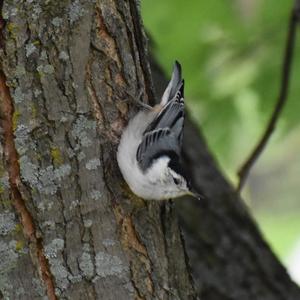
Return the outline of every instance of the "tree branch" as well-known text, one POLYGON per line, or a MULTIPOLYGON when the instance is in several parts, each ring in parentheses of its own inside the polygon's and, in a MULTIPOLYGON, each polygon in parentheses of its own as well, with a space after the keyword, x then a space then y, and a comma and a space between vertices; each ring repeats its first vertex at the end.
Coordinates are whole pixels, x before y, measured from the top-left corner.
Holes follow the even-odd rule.
POLYGON ((247 178, 252 167, 261 154, 270 138, 275 128, 280 115, 287 100, 288 96, 289 84, 294 51, 295 45, 296 33, 297 25, 300 19, 300 0, 296 0, 290 17, 288 34, 284 56, 281 79, 281 85, 278 100, 270 119, 265 131, 261 138, 252 152, 249 157, 239 170, 238 173, 239 178, 238 191, 240 191, 244 185, 247 178))

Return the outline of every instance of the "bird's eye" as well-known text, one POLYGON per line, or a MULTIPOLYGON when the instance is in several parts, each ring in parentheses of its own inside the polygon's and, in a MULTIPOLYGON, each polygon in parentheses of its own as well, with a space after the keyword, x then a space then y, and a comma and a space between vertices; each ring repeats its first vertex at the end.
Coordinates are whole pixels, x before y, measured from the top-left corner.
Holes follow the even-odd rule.
POLYGON ((176 178, 174 176, 173 178, 174 182, 177 186, 178 185, 180 181, 176 178))

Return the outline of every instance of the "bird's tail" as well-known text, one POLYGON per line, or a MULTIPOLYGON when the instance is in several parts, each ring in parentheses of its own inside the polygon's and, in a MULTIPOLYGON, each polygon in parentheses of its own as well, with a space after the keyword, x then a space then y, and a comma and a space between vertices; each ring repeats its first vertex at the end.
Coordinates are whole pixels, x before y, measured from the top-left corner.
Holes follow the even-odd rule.
POLYGON ((174 65, 171 79, 162 97, 161 103, 159 103, 163 106, 169 101, 171 100, 180 93, 179 98, 183 98, 183 85, 184 85, 181 72, 181 66, 177 60, 174 65))

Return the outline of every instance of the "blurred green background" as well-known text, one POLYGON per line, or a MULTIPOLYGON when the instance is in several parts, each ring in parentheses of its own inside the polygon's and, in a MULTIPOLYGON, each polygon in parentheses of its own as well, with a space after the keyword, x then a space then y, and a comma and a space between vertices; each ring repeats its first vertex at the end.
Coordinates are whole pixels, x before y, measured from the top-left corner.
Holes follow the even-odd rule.
MULTIPOLYGON (((179 60, 183 67, 184 77, 186 81, 186 95, 188 110, 204 132, 206 138, 224 173, 236 186, 237 180, 236 172, 253 148, 265 127, 278 96, 283 52, 286 40, 289 16, 294 1, 254 0, 229 0, 225 1, 215 0, 206 1, 194 0, 185 1, 179 0, 142 0, 142 13, 145 26, 152 38, 155 57, 169 76, 175 59, 179 60)), ((297 241, 300 242, 300 154, 300 38, 298 34, 289 98, 275 133, 263 154, 252 170, 242 195, 253 213, 267 239, 275 251, 286 265, 296 265, 291 260, 297 241)))

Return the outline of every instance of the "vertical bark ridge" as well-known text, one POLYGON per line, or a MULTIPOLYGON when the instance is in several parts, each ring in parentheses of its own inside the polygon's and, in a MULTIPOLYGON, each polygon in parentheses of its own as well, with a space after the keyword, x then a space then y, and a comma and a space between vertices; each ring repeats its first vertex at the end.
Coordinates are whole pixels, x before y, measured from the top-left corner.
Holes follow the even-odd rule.
POLYGON ((126 215, 121 206, 119 205, 114 207, 115 216, 119 225, 120 230, 121 242, 124 249, 127 254, 130 264, 130 271, 132 279, 131 280, 136 292, 136 297, 142 299, 146 299, 145 292, 140 290, 140 284, 137 284, 139 280, 138 275, 140 271, 136 268, 143 268, 145 272, 144 284, 148 294, 146 298, 153 297, 154 293, 154 285, 153 280, 151 276, 151 268, 152 264, 147 249, 144 245, 139 238, 132 219, 131 215, 126 215))
POLYGON ((147 49, 148 49, 146 37, 144 32, 143 27, 142 19, 140 13, 140 8, 135 0, 129 0, 130 8, 130 12, 132 17, 134 32, 133 30, 135 40, 138 48, 139 49, 138 53, 139 59, 143 73, 145 84, 146 94, 148 98, 148 102, 152 105, 154 105, 155 99, 155 95, 153 89, 153 84, 151 74, 147 49))
POLYGON ((14 143, 13 120, 14 109, 13 104, 3 71, 1 69, 0 74, 0 102, 1 120, 3 132, 4 155, 7 162, 8 168, 9 180, 14 207, 20 218, 25 236, 28 240, 32 254, 36 259, 37 266, 39 273, 45 284, 48 296, 50 300, 54 300, 56 299, 54 283, 47 260, 44 254, 42 239, 38 237, 33 219, 29 211, 26 206, 26 200, 22 198, 19 186, 21 183, 20 172, 20 168, 18 160, 18 154, 14 143))

